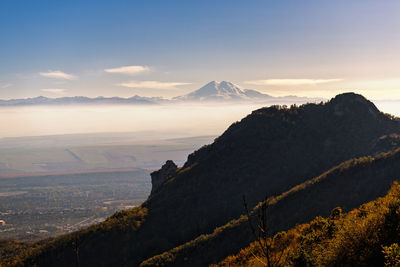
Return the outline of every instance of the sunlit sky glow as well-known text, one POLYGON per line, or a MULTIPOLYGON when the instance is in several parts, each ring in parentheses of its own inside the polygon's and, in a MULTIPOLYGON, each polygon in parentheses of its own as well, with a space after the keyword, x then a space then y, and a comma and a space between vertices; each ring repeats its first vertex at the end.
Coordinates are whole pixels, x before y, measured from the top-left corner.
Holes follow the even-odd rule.
POLYGON ((171 97, 187 93, 212 80, 223 80, 230 81, 244 88, 255 89, 276 96, 293 95, 329 98, 340 92, 351 91, 359 92, 372 99, 400 99, 400 0, 334 0, 275 1, 271 0, 239 1, 235 0, 225 1, 175 1, 127 1, 118 0, 112 1, 91 0, 85 1, 5 0, 0 2, 0 99, 33 97, 43 95, 51 97, 83 95, 92 97, 101 96, 115 96, 128 97, 134 95, 171 97))

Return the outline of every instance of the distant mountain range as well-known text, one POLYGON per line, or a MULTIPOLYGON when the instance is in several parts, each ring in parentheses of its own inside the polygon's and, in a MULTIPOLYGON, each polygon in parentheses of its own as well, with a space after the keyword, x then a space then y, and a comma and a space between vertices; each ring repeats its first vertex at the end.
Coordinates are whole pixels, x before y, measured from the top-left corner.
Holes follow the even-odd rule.
POLYGON ((112 97, 100 97, 92 98, 81 96, 70 97, 50 98, 42 96, 31 98, 4 100, 0 100, 0 106, 15 106, 38 105, 58 105, 81 104, 157 104, 183 102, 312 102, 321 101, 321 99, 293 96, 276 97, 250 89, 242 89, 232 83, 224 81, 220 82, 213 81, 198 89, 188 94, 168 99, 161 97, 144 97, 136 95, 130 98, 112 97))
POLYGON ((32 98, 18 99, 4 100, 0 100, 0 106, 16 106, 39 105, 57 105, 80 104, 153 104, 162 99, 156 98, 149 98, 145 97, 135 96, 129 98, 111 97, 102 97, 92 98, 81 96, 69 97, 53 98, 49 98, 42 96, 32 98))

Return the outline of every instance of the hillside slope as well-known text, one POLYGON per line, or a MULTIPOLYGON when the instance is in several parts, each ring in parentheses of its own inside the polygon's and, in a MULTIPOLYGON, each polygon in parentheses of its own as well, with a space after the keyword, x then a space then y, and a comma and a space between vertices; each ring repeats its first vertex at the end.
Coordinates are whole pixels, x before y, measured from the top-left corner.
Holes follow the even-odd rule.
MULTIPOLYGON (((334 209, 328 218, 317 217, 309 223, 300 225, 286 232, 281 232, 267 241, 271 244, 270 256, 271 262, 280 266, 400 266, 400 186, 396 182, 387 194, 383 197, 362 205, 358 208, 346 214, 342 214, 339 208, 334 209)), ((259 243, 254 242, 248 247, 240 251, 237 255, 231 256, 218 264, 218 266, 264 266, 267 261, 260 248, 259 243)))
MULTIPOLYGON (((319 176, 303 183, 293 188, 279 196, 270 198, 270 205, 267 210, 268 214, 268 227, 271 234, 294 227, 297 223, 303 223, 311 220, 317 216, 328 216, 331 210, 339 205, 345 212, 384 195, 394 181, 400 178, 400 148, 393 152, 381 154, 375 158, 366 157, 350 160, 339 165, 319 176)), ((222 255, 227 255, 238 252, 242 248, 246 247, 253 238, 246 216, 230 221, 227 225, 217 228, 211 235, 203 235, 189 242, 162 254, 151 258, 142 263, 141 267, 150 266, 202 266, 220 261, 222 255)))
MULTIPOLYGON (((76 264, 77 257, 82 265, 136 265, 150 257, 189 241, 202 234, 211 233, 214 229, 239 216, 243 212, 242 203, 242 194, 248 196, 249 205, 254 206, 266 196, 276 196, 348 159, 376 153, 397 146, 395 133, 400 133, 400 122, 393 117, 380 113, 373 104, 361 96, 349 93, 338 96, 324 104, 309 104, 298 107, 294 106, 290 108, 274 107, 260 109, 255 111, 240 122, 234 124, 212 144, 204 147, 190 155, 185 165, 168 175, 152 193, 147 201, 140 207, 127 211, 117 213, 105 222, 74 234, 62 237, 34 251, 24 259, 25 263, 36 264, 40 266, 68 266, 76 264), (74 247, 74 239, 79 240, 79 258, 74 247)), ((222 252, 218 257, 227 256, 222 252)))

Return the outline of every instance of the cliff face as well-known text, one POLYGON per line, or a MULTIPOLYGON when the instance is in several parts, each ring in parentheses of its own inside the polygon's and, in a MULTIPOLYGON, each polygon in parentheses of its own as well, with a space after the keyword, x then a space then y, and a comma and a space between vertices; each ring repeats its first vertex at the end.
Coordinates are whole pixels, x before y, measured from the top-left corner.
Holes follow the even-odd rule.
POLYGON ((171 160, 167 160, 160 170, 152 172, 151 174, 152 188, 151 195, 159 189, 162 185, 162 184, 175 175, 178 169, 177 165, 171 160))

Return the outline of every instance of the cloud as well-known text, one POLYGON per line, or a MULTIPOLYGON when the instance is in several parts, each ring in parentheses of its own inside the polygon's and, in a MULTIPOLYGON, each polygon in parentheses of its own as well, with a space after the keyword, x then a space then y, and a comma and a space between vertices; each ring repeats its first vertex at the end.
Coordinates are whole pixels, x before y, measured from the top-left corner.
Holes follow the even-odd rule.
POLYGON ((133 66, 125 66, 114 68, 104 69, 104 71, 110 73, 114 73, 130 75, 134 75, 142 73, 145 73, 150 71, 150 68, 146 66, 135 65, 137 66, 131 65, 133 66))
POLYGON ((400 89, 400 78, 388 78, 386 79, 366 80, 362 80, 350 82, 349 85, 354 87, 361 88, 365 88, 384 89, 400 89))
POLYGON ((121 83, 116 85, 125 87, 134 88, 138 88, 157 89, 176 89, 177 86, 188 85, 191 83, 172 82, 168 82, 150 81, 129 81, 131 82, 121 83))
POLYGON ((70 74, 57 70, 56 71, 40 72, 39 74, 44 77, 52 78, 63 79, 69 80, 73 80, 77 78, 75 75, 70 74))
POLYGON ((5 89, 10 87, 14 84, 8 83, 6 84, 0 85, 0 88, 5 89))
POLYGON ((308 85, 314 85, 327 83, 338 82, 343 81, 343 79, 268 79, 264 80, 258 80, 246 81, 243 83, 254 85, 262 85, 281 86, 287 86, 308 85))
POLYGON ((46 89, 40 89, 41 91, 46 92, 57 94, 61 94, 65 93, 66 89, 52 88, 48 88, 46 89))

